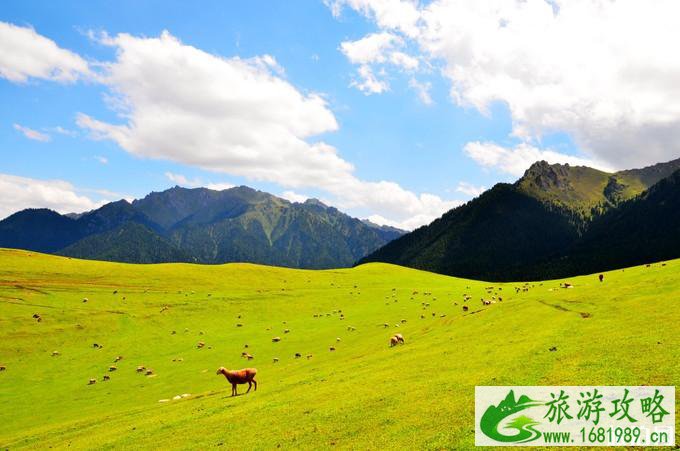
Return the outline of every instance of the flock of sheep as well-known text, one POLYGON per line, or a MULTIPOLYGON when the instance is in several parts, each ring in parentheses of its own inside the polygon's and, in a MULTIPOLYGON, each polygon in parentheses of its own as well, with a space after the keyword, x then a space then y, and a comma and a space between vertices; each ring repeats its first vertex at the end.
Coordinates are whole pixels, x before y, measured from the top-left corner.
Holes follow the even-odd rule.
MULTIPOLYGON (((257 372, 256 368, 247 368, 240 370, 228 370, 222 367, 216 373, 224 375, 232 385, 232 394, 236 395, 236 385, 248 383, 250 392, 250 386, 254 385, 257 391, 257 384, 254 379, 257 372)), ((503 301, 502 287, 487 286, 483 288, 487 295, 480 299, 482 306, 488 306, 503 301)), ((345 315, 341 309, 336 309, 331 312, 313 314, 313 318, 330 317, 336 315, 339 320, 345 320, 345 315)), ((406 344, 402 333, 395 333, 389 339, 389 347, 406 344)), ((462 296, 462 312, 470 312, 470 306, 468 301, 472 300, 472 296, 466 292, 462 296)), ((516 294, 528 292, 532 288, 536 287, 536 284, 525 283, 514 288, 516 294)), ((417 295, 436 301, 431 292, 419 292, 414 290, 411 294, 410 300, 415 300, 417 295)), ((141 365, 136 368, 136 372, 149 377, 155 377, 153 370, 141 365)), ((385 297, 386 305, 398 302, 396 288, 392 288, 391 294, 385 297)), ((117 371, 116 363, 123 359, 123 356, 117 356, 112 364, 108 369, 109 373, 117 371)), ((240 356, 249 361, 255 357, 247 351, 243 351, 240 356)), ((428 310, 431 303, 424 300, 420 303, 423 310, 428 310)), ((41 314, 36 313, 31 317, 37 322, 42 322, 41 314)), ((567 282, 560 284, 560 288, 573 288, 572 284, 567 282)), ((206 347, 205 341, 199 341, 195 347, 199 349, 206 347)), ((274 344, 282 341, 281 336, 275 336, 271 340, 274 344)), ((101 381, 110 381, 110 374, 104 374, 101 381)), ((346 331, 351 332, 357 331, 354 326, 348 325, 346 331)), ((87 384, 92 385, 96 383, 98 379, 90 378, 87 384)), ((296 352, 293 358, 298 359, 303 357, 302 353, 296 352)), ((55 350, 51 353, 53 357, 61 356, 60 352, 55 350)), ((407 323, 407 319, 402 319, 394 327, 407 323)), ((103 349, 102 345, 94 343, 92 348, 103 349)), ((330 345, 328 349, 332 352, 336 351, 335 345, 330 345)), ((0 372, 6 371, 6 365, 0 365, 0 372)), ((381 327, 390 328, 390 323, 382 323, 381 327)), ((282 333, 289 334, 291 329, 285 328, 282 333)), ((600 282, 603 282, 604 277, 601 273, 598 277, 600 282)), ((273 363, 279 363, 279 358, 274 356, 273 363)), ((313 354, 305 354, 308 360, 312 358, 313 354)), ((243 327, 243 323, 238 322, 235 327, 243 327)), ((439 318, 447 317, 445 313, 440 313, 439 318)), ((336 337, 336 343, 341 342, 341 337, 336 337)), ((431 317, 437 317, 436 312, 432 312, 431 317)), ((426 314, 421 314, 419 318, 424 319, 426 314)), ((165 306, 161 312, 166 311, 169 307, 165 306)), ((82 302, 88 302, 89 298, 84 298, 82 302)), ((180 357, 172 361, 183 361, 180 357)), ((453 302, 454 307, 459 302, 453 302)), ((174 329, 170 334, 175 335, 174 329)), ((237 319, 242 319, 240 314, 237 319)), ((201 330, 200 335, 205 335, 201 330)), ((208 350, 213 347, 207 346, 208 350)), ((537 285, 542 286, 543 282, 537 285)), ((476 313, 480 310, 469 313, 476 313)), ((266 330, 271 331, 271 327, 266 330)), ((247 344, 243 347, 248 348, 247 344)), ((355 289, 359 288, 355 285, 355 289)))

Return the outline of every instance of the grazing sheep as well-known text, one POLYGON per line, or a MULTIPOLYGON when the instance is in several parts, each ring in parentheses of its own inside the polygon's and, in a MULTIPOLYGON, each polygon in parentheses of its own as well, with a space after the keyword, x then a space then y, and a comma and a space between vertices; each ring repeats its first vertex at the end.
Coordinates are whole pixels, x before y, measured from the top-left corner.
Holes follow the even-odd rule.
POLYGON ((390 347, 394 347, 395 346, 399 343, 399 341, 396 336, 391 336, 390 339, 389 343, 390 347))
POLYGON ((145 367, 143 366, 138 366, 136 370, 136 372, 140 373, 144 371, 145 369, 145 367))
POLYGON ((254 358, 254 356, 250 354, 246 353, 245 357, 244 355, 243 357, 244 357, 248 360, 253 360, 254 358))
POLYGON ((114 363, 116 363, 123 359, 123 356, 120 355, 118 356, 114 359, 114 363))
POLYGON ((93 346, 93 348, 97 349, 101 349, 103 346, 97 343, 94 343, 93 346))
POLYGON ((290 332, 290 330, 288 329, 286 329, 285 328, 284 333, 286 333, 286 334, 290 332))
POLYGON ((296 358, 301 358, 302 355, 299 353, 295 353, 295 358, 298 359, 296 358))
POLYGON ((388 328, 389 326, 389 324, 388 323, 384 323, 383 326, 384 328, 388 328))
POLYGON ((6 366, 2 365, 0 365, 0 371, 6 371, 6 366))
POLYGON ((88 385, 92 385, 96 383, 96 379, 91 379, 93 378, 89 379, 88 385))
POLYGON ((405 323, 408 321, 405 319, 401 319, 401 323, 405 323))
POLYGON ((306 357, 308 360, 312 358, 313 356, 312 354, 308 354, 306 357))
POLYGON ((273 337, 272 340, 272 342, 280 342, 281 340, 281 338, 277 336, 278 337, 273 337))
MULTIPOLYGON (((598 277, 600 282, 603 282, 604 278, 604 275, 603 274, 599 274, 599 276, 598 277)), ((648 264, 647 266, 649 266, 648 264)))
POLYGON ((153 370, 152 369, 148 369, 145 371, 145 375, 148 376, 150 376, 154 374, 153 370))
POLYGON ((171 330, 171 335, 175 335, 176 333, 176 332, 174 329, 172 332, 171 330))
POLYGON ((244 326, 240 323, 237 323, 236 326, 237 327, 241 327, 244 326))
POLYGON ((331 352, 336 350, 336 348, 332 346, 329 348, 329 352, 330 350, 331 352))
POLYGON ((467 312, 469 309, 467 305, 465 305, 462 307, 463 311, 467 312))
POLYGON ((205 345, 206 344, 202 341, 201 341, 197 343, 197 348, 200 349, 204 347, 205 345))
POLYGON ((217 371, 216 375, 223 374, 225 377, 232 386, 232 396, 237 396, 237 384, 248 384, 249 386, 246 393, 248 393, 254 384, 255 392, 257 389, 257 383, 254 379, 258 370, 254 368, 247 368, 239 370, 229 370, 221 366, 217 371))
POLYGON ((336 337, 336 342, 340 342, 341 340, 341 338, 340 337, 336 337))
POLYGON ((279 358, 275 357, 274 359, 273 357, 273 363, 275 363, 279 362, 279 358))
POLYGON ((108 381, 110 380, 110 376, 108 375, 104 375, 103 377, 103 381, 108 381))
POLYGON ((402 334, 398 333, 394 335, 395 336, 393 337, 397 339, 399 343, 404 344, 405 342, 404 338, 403 338, 402 334))
POLYGON ((60 352, 55 350, 56 351, 53 351, 51 355, 54 356, 59 356, 60 354, 60 352))
POLYGON ((112 366, 109 367, 109 371, 112 372, 117 370, 117 367, 112 365, 112 366))

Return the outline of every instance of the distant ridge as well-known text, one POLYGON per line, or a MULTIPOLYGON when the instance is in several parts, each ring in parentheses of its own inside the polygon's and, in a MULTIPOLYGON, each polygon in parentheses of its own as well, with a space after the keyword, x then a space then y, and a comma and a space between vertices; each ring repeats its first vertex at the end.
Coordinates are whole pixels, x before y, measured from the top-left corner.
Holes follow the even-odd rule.
POLYGON ((154 192, 131 203, 125 200, 110 203, 90 212, 62 215, 47 209, 26 209, 0 221, 0 247, 20 248, 82 258, 136 263, 189 262, 209 263, 246 262, 301 268, 329 268, 350 266, 358 259, 404 233, 400 230, 369 225, 315 199, 300 203, 293 203, 267 193, 243 186, 217 191, 204 188, 189 189, 177 186, 162 192, 154 192))

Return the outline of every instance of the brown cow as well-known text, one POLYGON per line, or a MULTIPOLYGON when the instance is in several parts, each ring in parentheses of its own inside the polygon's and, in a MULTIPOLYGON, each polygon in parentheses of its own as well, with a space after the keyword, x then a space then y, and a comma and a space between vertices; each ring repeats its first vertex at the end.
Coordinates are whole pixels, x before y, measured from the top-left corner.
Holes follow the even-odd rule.
POLYGON ((396 346, 399 342, 398 338, 394 336, 393 335, 390 339, 390 347, 392 347, 396 346))
POLYGON ((254 368, 247 368, 239 370, 228 370, 223 367, 219 367, 216 374, 223 374, 232 386, 232 396, 237 395, 237 384, 243 384, 248 383, 249 387, 248 386, 247 394, 254 383, 255 391, 257 390, 257 383, 254 379, 258 370, 254 368))

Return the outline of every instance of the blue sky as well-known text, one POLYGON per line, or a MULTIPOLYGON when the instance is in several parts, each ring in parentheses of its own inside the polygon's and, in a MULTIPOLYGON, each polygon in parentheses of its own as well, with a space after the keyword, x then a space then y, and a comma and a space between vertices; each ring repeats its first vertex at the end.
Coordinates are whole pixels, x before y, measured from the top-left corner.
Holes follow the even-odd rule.
MULTIPOLYGON (((649 125, 627 115, 633 105, 648 105, 655 92, 637 100, 599 92, 587 85, 624 83, 605 69, 593 80, 581 80, 582 74, 568 71, 549 80, 550 90, 523 73, 559 70, 570 61, 553 58, 549 48, 577 49, 585 43, 568 41, 569 21, 560 22, 563 30, 545 38, 547 48, 535 46, 542 26, 561 19, 546 1, 530 1, 533 10, 512 1, 490 12, 459 1, 322 0, 223 2, 144 1, 92 2, 32 2, 8 0, 0 10, 6 48, 0 48, 0 186, 8 194, 0 207, 1 217, 25 207, 48 207, 63 211, 91 208, 107 200, 138 197, 176 185, 221 187, 244 184, 293 199, 316 196, 356 216, 409 228, 426 223, 499 181, 514 181, 535 159, 591 165, 605 169, 636 166, 674 157, 678 149, 663 142, 653 144, 662 150, 621 154, 620 127, 626 125, 631 149, 647 138, 648 130, 675 125, 677 110, 649 125), (527 19, 537 27, 529 47, 519 33, 499 37, 516 23, 527 29, 527 19), (256 100, 259 82, 277 101, 256 100), (28 54, 44 64, 25 62, 19 56, 28 54), (53 75, 61 70, 71 71, 67 80, 53 75), (174 68, 163 59, 188 62, 174 68), (458 24, 460 7, 470 16, 458 24), (212 103, 209 88, 219 92, 212 103), (235 70, 234 80, 221 76, 235 70), (192 103, 194 89, 201 105, 192 103), (505 53, 496 52, 500 41, 505 53), (368 72, 374 84, 366 84, 368 72)), ((626 53, 612 64, 627 65, 626 53)))

